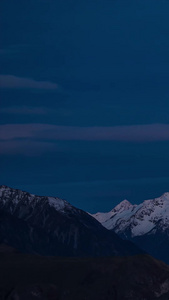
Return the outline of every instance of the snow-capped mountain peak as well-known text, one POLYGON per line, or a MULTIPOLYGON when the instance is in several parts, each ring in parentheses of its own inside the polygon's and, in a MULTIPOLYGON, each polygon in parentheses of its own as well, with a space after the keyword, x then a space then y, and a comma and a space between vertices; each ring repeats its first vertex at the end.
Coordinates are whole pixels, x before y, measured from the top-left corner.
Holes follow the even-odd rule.
POLYGON ((103 226, 112 231, 116 233, 124 239, 128 239, 134 242, 138 246, 147 252, 159 259, 163 260, 169 264, 169 192, 166 192, 159 197, 152 199, 146 200, 141 203, 137 205, 133 205, 125 200, 120 203, 108 213, 101 213, 93 215, 103 226))
POLYGON ((19 190, 13 189, 4 185, 0 185, 0 196, 2 200, 1 201, 0 206, 4 205, 5 206, 12 203, 13 205, 13 209, 14 209, 18 208, 16 207, 21 205, 26 207, 29 203, 29 209, 30 207, 35 208, 40 202, 41 206, 45 205, 49 205, 49 206, 54 208, 58 211, 62 211, 66 208, 73 208, 68 202, 62 199, 55 197, 38 196, 34 194, 30 194, 30 193, 19 190))
POLYGON ((99 221, 102 225, 108 229, 112 229, 111 226, 111 221, 108 220, 111 220, 118 214, 128 210, 128 209, 132 209, 134 207, 129 201, 125 199, 116 206, 109 212, 105 213, 98 212, 98 213, 92 215, 93 217, 99 221))
POLYGON ((134 207, 133 206, 129 201, 125 199, 126 200, 124 200, 117 205, 112 211, 115 213, 115 212, 118 213, 122 212, 130 208, 130 207, 134 207))
POLYGON ((159 198, 165 201, 169 201, 169 192, 164 192, 166 193, 162 194, 161 198, 160 196, 159 198))
POLYGON ((131 237, 143 235, 148 233, 152 230, 157 228, 157 224, 161 223, 161 224, 169 226, 169 193, 164 193, 163 195, 157 198, 146 200, 142 203, 138 205, 132 205, 129 201, 125 200, 118 204, 115 208, 110 211, 112 212, 104 213, 98 213, 93 215, 96 219, 102 223, 102 225, 108 229, 113 230, 117 233, 121 234, 124 232, 130 232, 131 237))
POLYGON ((139 249, 131 244, 122 240, 116 235, 114 233, 107 230, 100 224, 85 212, 75 207, 66 201, 55 197, 38 196, 19 190, 0 185, 0 242, 4 242, 23 251, 30 252, 34 252, 47 255, 88 256, 92 255, 97 256, 101 255, 102 256, 123 254, 140 253, 139 249))

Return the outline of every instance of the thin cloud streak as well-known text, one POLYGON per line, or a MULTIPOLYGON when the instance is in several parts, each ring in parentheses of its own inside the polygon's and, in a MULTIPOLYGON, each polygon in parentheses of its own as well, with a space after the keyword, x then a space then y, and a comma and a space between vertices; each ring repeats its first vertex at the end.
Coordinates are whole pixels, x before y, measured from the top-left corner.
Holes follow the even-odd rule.
POLYGON ((55 110, 54 109, 50 109, 45 107, 22 106, 12 106, 10 107, 5 107, 0 109, 0 112, 5 114, 20 115, 44 115, 55 112, 55 110))
POLYGON ((55 83, 50 82, 46 81, 37 81, 33 79, 29 78, 23 78, 12 75, 0 75, 0 88, 11 89, 16 89, 20 88, 25 89, 39 89, 50 90, 54 90, 58 88, 58 85, 55 83))
POLYGON ((103 127, 82 127, 64 126, 60 126, 48 124, 37 124, 34 123, 30 124, 8 124, 0 126, 0 140, 21 139, 19 138, 30 139, 61 140, 94 141, 110 141, 133 142, 142 142, 165 141, 169 141, 169 124, 157 124, 137 125, 125 126, 103 127))
POLYGON ((16 155, 16 154, 28 156, 38 156, 47 152, 51 152, 56 151, 59 149, 60 150, 56 144, 56 143, 45 142, 39 141, 17 140, 9 140, 7 141, 0 141, 0 155, 16 155))

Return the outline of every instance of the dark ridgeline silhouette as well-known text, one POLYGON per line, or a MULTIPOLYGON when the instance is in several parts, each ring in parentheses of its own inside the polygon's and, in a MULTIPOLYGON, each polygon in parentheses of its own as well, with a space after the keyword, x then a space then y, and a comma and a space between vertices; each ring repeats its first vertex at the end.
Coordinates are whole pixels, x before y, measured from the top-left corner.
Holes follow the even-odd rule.
POLYGON ((114 233, 107 230, 101 224, 88 214, 81 210, 76 208, 67 202, 61 199, 50 197, 44 197, 33 195, 23 191, 10 188, 6 186, 0 186, 0 242, 5 243, 23 252, 30 253, 35 253, 43 255, 76 256, 104 256, 131 255, 141 253, 143 252, 130 242, 124 241, 114 233))

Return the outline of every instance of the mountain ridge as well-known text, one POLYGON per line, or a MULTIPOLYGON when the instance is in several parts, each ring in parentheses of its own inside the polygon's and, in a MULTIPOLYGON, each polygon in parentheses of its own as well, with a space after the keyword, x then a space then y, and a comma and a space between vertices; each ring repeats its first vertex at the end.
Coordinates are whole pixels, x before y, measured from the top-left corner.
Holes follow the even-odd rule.
POLYGON ((131 243, 122 240, 115 234, 106 229, 96 220, 84 211, 73 206, 66 201, 58 198, 34 195, 29 193, 2 185, 0 188, 0 217, 1 221, 0 226, 0 242, 4 243, 6 240, 9 245, 19 249, 20 251, 34 253, 38 253, 42 255, 81 256, 99 256, 126 255, 140 253, 140 250, 131 243))
POLYGON ((132 205, 131 203, 126 200, 123 201, 113 208, 110 212, 106 213, 98 213, 91 215, 96 219, 106 228, 116 233, 121 237, 132 241, 136 243, 140 247, 152 255, 169 263, 169 255, 166 253, 163 258, 163 252, 166 252, 166 247, 169 254, 169 251, 169 193, 165 192, 159 197, 152 199, 148 199, 137 205, 136 204, 132 205), (162 251, 161 246, 165 249, 162 251))

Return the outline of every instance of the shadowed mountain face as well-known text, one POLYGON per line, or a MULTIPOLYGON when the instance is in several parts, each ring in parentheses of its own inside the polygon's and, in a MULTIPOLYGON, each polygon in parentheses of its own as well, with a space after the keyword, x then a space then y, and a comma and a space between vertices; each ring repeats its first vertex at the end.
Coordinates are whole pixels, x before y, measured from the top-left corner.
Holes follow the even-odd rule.
POLYGON ((105 229, 100 223, 83 211, 74 207, 67 202, 61 199, 49 197, 42 197, 34 195, 18 190, 13 189, 5 186, 0 186, 0 242, 7 244, 18 249, 23 252, 32 253, 37 253, 43 255, 74 256, 100 256, 123 255, 130 255, 142 252, 131 243, 120 239, 116 234, 105 229))
POLYGON ((133 205, 126 200, 123 201, 108 213, 98 213, 93 216, 106 228, 116 233, 121 237, 132 241, 137 245, 155 257, 164 261, 169 264, 169 193, 164 193, 161 197, 144 201, 144 202, 138 205, 133 205))
POLYGON ((16 253, 3 253, 1 251, 0 258, 1 271, 0 274, 0 299, 4 299, 11 300, 15 299, 20 300, 80 300, 91 300, 95 299, 100 300, 154 300, 169 300, 169 267, 163 263, 156 260, 146 255, 142 255, 127 257, 91 258, 68 258, 44 257, 20 254, 16 253))

